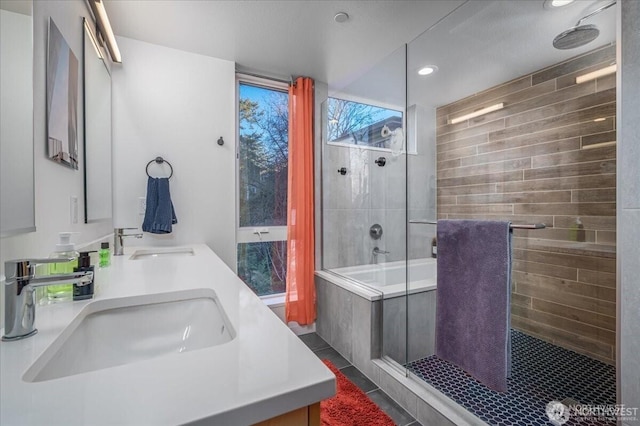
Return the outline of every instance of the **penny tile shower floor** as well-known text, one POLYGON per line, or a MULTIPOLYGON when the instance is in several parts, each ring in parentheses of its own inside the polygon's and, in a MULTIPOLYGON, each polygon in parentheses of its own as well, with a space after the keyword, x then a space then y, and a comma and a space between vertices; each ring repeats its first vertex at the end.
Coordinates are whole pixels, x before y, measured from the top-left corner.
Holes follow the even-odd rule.
MULTIPOLYGON (((409 370, 491 425, 547 425, 551 424, 545 410, 547 404, 553 400, 560 401, 566 404, 599 405, 615 405, 616 401, 615 367, 548 343, 512 329, 512 376, 508 381, 508 391, 504 393, 495 392, 485 387, 462 370, 433 356, 409 363, 407 366, 409 370)), ((601 418, 577 416, 573 415, 565 425, 597 426, 602 425, 615 425, 615 421, 601 418)))

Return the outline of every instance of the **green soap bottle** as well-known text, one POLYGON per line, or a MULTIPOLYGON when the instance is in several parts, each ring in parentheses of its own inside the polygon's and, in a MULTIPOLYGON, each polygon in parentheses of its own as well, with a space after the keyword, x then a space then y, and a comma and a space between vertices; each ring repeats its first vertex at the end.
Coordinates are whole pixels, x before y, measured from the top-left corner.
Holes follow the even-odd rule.
POLYGON ((100 250, 98 251, 99 259, 99 267, 103 268, 106 267, 110 266, 111 262, 111 255, 108 242, 103 242, 102 241, 100 250))
MULTIPOLYGON (((59 232, 59 242, 56 246, 56 250, 50 255, 50 258, 72 258, 74 260, 49 264, 48 272, 50 275, 57 274, 62 274, 73 273, 78 264, 79 253, 75 249, 75 245, 70 242, 72 232, 59 232)), ((47 287, 47 298, 49 302, 56 302, 71 301, 73 297, 73 283, 65 284, 52 285, 47 287)))

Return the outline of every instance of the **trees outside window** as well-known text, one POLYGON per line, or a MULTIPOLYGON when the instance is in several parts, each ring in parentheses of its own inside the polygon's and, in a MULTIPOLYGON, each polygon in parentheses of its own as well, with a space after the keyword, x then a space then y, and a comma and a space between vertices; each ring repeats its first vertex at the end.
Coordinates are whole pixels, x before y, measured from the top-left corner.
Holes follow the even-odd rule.
POLYGON ((286 88, 261 85, 239 81, 238 120, 239 125, 238 168, 238 275, 260 296, 285 292, 286 274, 287 182, 288 178, 288 95, 286 88))
POLYGON ((382 135, 382 129, 387 126, 389 133, 403 126, 402 111, 379 107, 372 105, 330 97, 327 102, 327 142, 381 148, 389 148, 390 137, 382 135))

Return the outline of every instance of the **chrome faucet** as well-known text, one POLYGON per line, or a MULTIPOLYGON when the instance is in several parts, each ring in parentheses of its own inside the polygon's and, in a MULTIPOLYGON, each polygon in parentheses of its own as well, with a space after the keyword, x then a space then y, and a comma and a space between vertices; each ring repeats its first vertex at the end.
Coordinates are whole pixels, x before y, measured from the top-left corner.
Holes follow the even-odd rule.
POLYGON ((373 261, 376 265, 378 262, 378 255, 385 255, 390 254, 390 252, 385 250, 380 249, 377 246, 373 248, 372 253, 373 257, 373 261))
POLYGON ((18 340, 33 335, 38 332, 34 325, 35 319, 35 288, 37 287, 60 284, 74 284, 82 286, 89 284, 93 279, 93 271, 81 271, 65 274, 58 274, 43 276, 36 276, 36 265, 46 263, 60 263, 73 261, 75 258, 50 258, 48 259, 28 259, 14 260, 5 262, 5 269, 6 279, 4 287, 5 326, 2 341, 9 341, 18 340))
POLYGON ((114 256, 119 256, 123 255, 124 245, 124 237, 134 237, 139 239, 143 237, 143 233, 129 234, 125 234, 124 231, 126 230, 139 229, 137 228, 114 228, 114 256))

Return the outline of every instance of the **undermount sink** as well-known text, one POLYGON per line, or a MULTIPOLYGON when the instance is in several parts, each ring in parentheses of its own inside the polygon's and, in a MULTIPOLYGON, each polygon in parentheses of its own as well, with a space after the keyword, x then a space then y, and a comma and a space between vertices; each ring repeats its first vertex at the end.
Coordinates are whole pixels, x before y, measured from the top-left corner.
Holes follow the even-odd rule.
POLYGON ((147 249, 136 250, 129 259, 133 260, 137 260, 153 258, 161 257, 178 256, 193 256, 194 252, 193 248, 189 247, 169 247, 165 248, 161 248, 147 249))
POLYGON ((24 374, 23 380, 27 382, 39 382, 122 365, 173 354, 201 349, 227 343, 236 336, 214 291, 210 289, 195 289, 193 290, 95 301, 87 305, 24 374))

